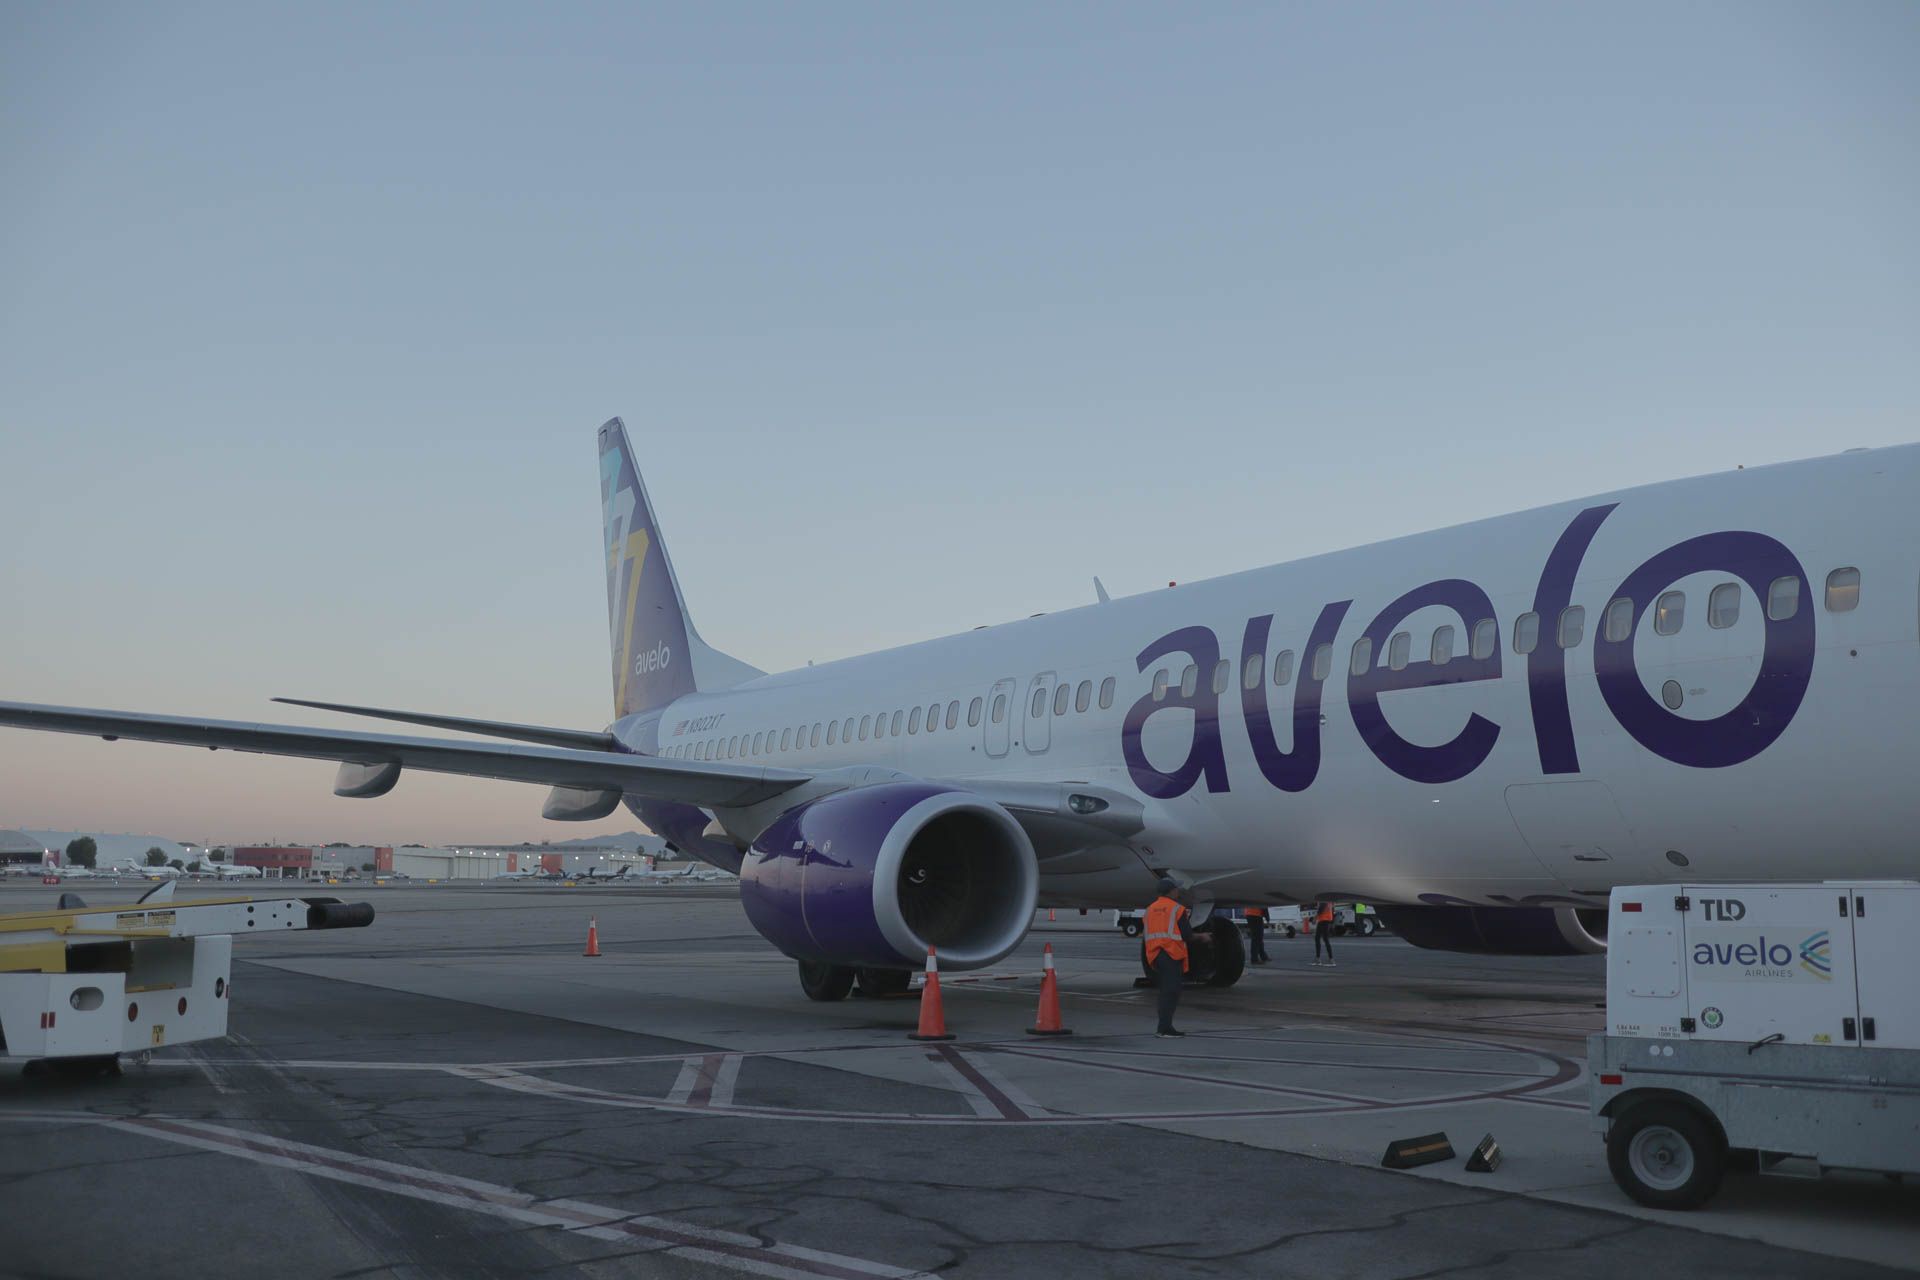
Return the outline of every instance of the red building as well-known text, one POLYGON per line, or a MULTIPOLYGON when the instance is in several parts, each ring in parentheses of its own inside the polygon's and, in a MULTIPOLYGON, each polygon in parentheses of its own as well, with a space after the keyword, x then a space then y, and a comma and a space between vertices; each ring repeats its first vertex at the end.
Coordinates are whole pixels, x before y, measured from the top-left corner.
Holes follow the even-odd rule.
POLYGON ((283 874, 288 871, 305 871, 313 866, 314 852, 313 848, 277 847, 236 847, 231 850, 233 863, 239 866, 258 867, 266 871, 279 869, 283 874))

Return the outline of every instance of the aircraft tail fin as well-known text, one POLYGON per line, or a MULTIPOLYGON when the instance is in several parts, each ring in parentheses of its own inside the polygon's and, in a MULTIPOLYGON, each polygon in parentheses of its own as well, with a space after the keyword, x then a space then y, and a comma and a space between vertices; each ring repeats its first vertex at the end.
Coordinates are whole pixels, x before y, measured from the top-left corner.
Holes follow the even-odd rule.
POLYGON ((765 673, 705 645, 691 620, 621 420, 615 417, 599 429, 600 472, 616 718, 655 710, 690 692, 730 687, 765 673))

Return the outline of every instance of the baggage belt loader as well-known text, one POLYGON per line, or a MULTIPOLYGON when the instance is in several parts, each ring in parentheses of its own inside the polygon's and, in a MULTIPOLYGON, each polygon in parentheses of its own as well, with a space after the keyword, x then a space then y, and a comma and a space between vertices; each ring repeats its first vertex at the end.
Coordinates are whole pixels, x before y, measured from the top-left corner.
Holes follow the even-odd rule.
POLYGON ((365 927, 375 916, 371 905, 328 898, 287 899, 239 898, 174 902, 175 882, 169 880, 127 906, 88 907, 78 895, 64 892, 53 910, 0 915, 0 1059, 27 1059, 29 1069, 48 1061, 74 1069, 117 1071, 120 1053, 147 1053, 158 1047, 223 1038, 227 1033, 233 936, 297 930, 365 927))
POLYGON ((1606 1135, 1610 1172, 1629 1197, 1653 1207, 1692 1208, 1710 1199, 1728 1169, 1813 1177, 1833 1168, 1877 1172, 1894 1178, 1920 1173, 1920 892, 1915 882, 1667 885, 1614 888, 1610 905, 1605 1033, 1588 1037, 1589 1101, 1595 1128, 1606 1135))

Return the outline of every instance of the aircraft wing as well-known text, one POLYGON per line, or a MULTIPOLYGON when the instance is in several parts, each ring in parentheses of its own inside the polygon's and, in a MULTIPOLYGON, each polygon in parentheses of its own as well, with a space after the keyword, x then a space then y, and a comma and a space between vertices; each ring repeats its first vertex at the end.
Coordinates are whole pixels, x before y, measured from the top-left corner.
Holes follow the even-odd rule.
POLYGON ((704 807, 752 805, 809 781, 812 775, 801 771, 715 762, 668 760, 628 753, 505 743, 488 743, 7 702, 0 702, 0 726, 157 742, 367 765, 398 765, 405 769, 500 779, 577 789, 609 790, 704 807))

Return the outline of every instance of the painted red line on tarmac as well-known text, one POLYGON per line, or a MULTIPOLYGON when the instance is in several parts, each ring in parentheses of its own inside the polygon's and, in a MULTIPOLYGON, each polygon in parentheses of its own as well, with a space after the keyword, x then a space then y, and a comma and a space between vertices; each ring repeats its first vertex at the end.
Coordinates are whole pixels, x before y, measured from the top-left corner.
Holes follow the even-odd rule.
POLYGON ((699 1063, 697 1080, 687 1099, 687 1105, 704 1108, 711 1105, 715 1082, 726 1054, 711 1054, 703 1057, 699 1063))
POLYGON ((936 1047, 935 1052, 974 1087, 1006 1120, 1025 1121, 1033 1118, 986 1077, 952 1045, 943 1044, 936 1047))

